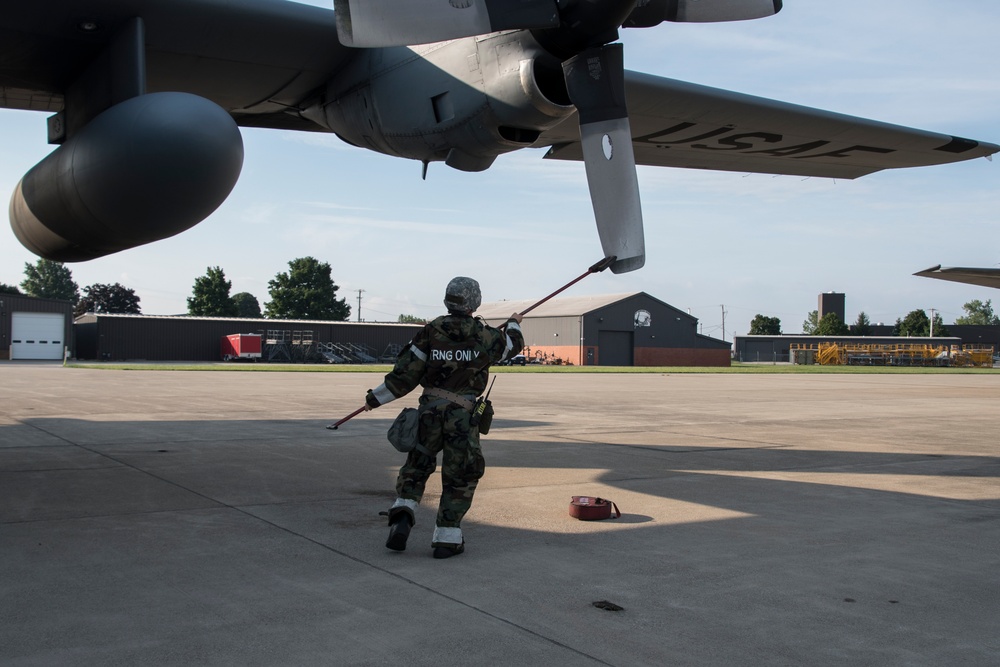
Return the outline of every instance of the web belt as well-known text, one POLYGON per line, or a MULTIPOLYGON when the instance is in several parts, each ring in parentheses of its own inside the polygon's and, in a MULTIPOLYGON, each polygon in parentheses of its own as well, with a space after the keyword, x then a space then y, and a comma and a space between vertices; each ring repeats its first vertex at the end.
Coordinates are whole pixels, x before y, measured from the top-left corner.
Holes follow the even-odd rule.
POLYGON ((422 395, 447 400, 468 410, 473 410, 475 406, 474 399, 444 389, 438 388, 425 388, 422 395))

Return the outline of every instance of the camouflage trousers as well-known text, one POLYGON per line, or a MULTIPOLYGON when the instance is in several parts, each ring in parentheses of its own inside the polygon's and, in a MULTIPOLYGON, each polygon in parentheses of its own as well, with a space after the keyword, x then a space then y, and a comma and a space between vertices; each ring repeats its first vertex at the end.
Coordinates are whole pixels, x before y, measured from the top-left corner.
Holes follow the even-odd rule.
MULTIPOLYGON (((396 491, 399 498, 421 501, 426 482, 436 469, 438 452, 443 452, 441 469, 442 481, 442 492, 435 525, 442 527, 459 527, 462 519, 471 506, 478 482, 485 472, 485 461, 481 451, 478 428, 470 425, 471 412, 451 403, 426 409, 421 413, 418 433, 420 442, 432 455, 426 454, 415 449, 409 452, 406 462, 401 468, 396 482, 396 491)), ((421 406, 431 401, 427 397, 421 397, 421 406)))

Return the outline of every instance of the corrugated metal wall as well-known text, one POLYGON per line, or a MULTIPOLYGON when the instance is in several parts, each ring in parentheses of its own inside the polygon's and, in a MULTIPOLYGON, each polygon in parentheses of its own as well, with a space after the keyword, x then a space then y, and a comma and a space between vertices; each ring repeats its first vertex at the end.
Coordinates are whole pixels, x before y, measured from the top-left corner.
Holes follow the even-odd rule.
POLYGON ((71 302, 62 300, 37 298, 23 295, 5 294, 0 294, 0 350, 0 359, 9 359, 12 328, 13 314, 17 312, 34 313, 60 313, 65 315, 64 339, 72 352, 74 348, 73 307, 71 302))
MULTIPOLYGON (((561 359, 564 363, 579 364, 580 350, 580 316, 533 317, 529 314, 523 321, 521 327, 525 340, 525 348, 522 353, 529 357, 549 360, 553 358, 561 359)), ((486 320, 489 325, 497 327, 506 322, 506 318, 486 320)))
POLYGON ((580 341, 580 317, 539 317, 528 320, 522 324, 522 331, 525 337, 525 354, 533 357, 545 355, 558 358, 571 363, 578 364, 580 341))
POLYGON ((960 338, 964 345, 992 346, 995 353, 1000 352, 1000 326, 996 325, 965 325, 947 324, 945 327, 948 335, 960 338))
POLYGON ((283 332, 278 336, 298 340, 307 339, 317 342, 349 343, 364 347, 380 357, 390 346, 404 346, 419 329, 421 325, 401 324, 260 320, 208 318, 129 316, 89 314, 77 320, 78 337, 77 358, 84 359, 174 361, 212 361, 220 359, 220 341, 224 336, 232 334, 252 334, 271 331, 283 332))

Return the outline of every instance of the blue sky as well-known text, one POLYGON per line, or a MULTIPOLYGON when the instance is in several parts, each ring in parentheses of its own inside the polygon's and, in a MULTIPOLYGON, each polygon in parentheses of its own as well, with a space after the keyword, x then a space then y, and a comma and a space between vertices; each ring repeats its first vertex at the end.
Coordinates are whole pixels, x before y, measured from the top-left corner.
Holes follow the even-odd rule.
MULTIPOLYGON (((487 301, 540 298, 583 272, 601 256, 582 164, 542 160, 543 150, 527 150, 500 157, 489 171, 472 175, 432 163, 426 182, 420 179, 421 164, 352 148, 331 136, 263 130, 243 130, 246 155, 241 179, 229 199, 207 221, 174 238, 70 267, 78 285, 120 282, 138 292, 145 314, 183 314, 193 283, 210 266, 222 266, 235 292, 250 291, 264 304, 268 282, 294 258, 311 255, 332 265, 334 279, 357 319, 358 291, 364 320, 395 321, 399 314, 439 315, 445 283, 456 274, 477 277, 487 301)), ((956 165, 885 172, 850 181, 639 167, 648 260, 642 270, 622 275, 604 273, 589 277, 566 294, 579 295, 644 291, 699 318, 704 333, 721 338, 724 306, 726 339, 746 333, 756 313, 780 318, 785 333, 796 333, 822 291, 845 292, 849 322, 864 310, 873 321, 891 323, 916 308, 938 310, 947 324, 963 314, 962 305, 972 299, 1000 301, 995 290, 913 277, 913 272, 932 266, 1000 266, 1000 161, 977 160, 956 165)), ((1000 144, 1000 75, 996 70, 995 32, 1000 25, 1000 3, 990 0, 943 4, 926 0, 838 1, 786 0, 783 12, 769 19, 729 24, 675 25, 622 32, 628 69, 1000 144)), ((52 149, 45 142, 45 114, 0 110, 0 191, 8 198, 21 176, 52 149)), ((0 282, 20 284, 25 263, 37 259, 20 246, 7 225, 0 225, 0 282)))

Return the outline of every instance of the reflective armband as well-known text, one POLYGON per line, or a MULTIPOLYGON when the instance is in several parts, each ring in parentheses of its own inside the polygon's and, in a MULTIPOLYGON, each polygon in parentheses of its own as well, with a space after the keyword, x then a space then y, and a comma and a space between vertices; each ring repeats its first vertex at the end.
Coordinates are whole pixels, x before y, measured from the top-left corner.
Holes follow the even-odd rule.
POLYGON ((374 397, 379 401, 379 405, 384 405, 395 400, 397 398, 388 389, 384 383, 372 390, 374 397))

